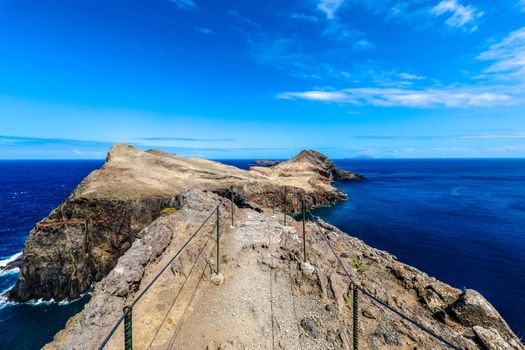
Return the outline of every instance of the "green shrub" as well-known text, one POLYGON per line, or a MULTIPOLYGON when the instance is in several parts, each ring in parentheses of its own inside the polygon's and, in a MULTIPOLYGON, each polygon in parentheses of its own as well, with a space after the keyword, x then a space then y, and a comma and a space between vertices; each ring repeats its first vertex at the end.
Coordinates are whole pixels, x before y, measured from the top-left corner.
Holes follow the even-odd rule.
POLYGON ((356 270, 359 274, 366 272, 362 261, 360 257, 356 257, 358 258, 354 258, 351 263, 352 265, 356 270))
POLYGON ((161 215, 162 216, 166 216, 174 213, 178 210, 177 209, 172 207, 168 207, 163 209, 162 208, 161 215))
POLYGON ((349 294, 345 293, 344 292, 343 296, 346 305, 348 309, 352 310, 353 300, 351 296, 349 294))

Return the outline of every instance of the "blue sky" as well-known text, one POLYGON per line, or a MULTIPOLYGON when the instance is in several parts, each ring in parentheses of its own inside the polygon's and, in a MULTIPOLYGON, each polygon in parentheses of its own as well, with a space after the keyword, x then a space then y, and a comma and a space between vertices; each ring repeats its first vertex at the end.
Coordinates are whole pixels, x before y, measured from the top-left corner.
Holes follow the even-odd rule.
POLYGON ((122 140, 146 148, 160 148, 180 154, 213 158, 286 158, 305 148, 315 148, 335 158, 362 156, 385 157, 525 157, 525 0, 369 0, 209 1, 199 0, 91 1, 0 0, 0 158, 103 158, 111 144, 122 140))

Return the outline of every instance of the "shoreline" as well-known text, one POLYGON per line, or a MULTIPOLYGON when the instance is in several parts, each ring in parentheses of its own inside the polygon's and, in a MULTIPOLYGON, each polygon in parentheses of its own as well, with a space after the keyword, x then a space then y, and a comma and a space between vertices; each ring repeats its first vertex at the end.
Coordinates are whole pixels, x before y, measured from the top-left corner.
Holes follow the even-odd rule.
MULTIPOLYGON (((333 305, 337 321, 351 326, 351 315, 342 296, 348 288, 348 283, 331 260, 327 248, 311 222, 307 222, 309 262, 314 270, 303 268, 301 255, 300 222, 290 219, 289 226, 282 226, 282 212, 273 213, 267 207, 260 214, 249 209, 236 208, 238 226, 228 228, 228 203, 221 210, 225 216, 223 225, 224 253, 228 256, 223 265, 226 289, 211 282, 211 276, 206 273, 203 284, 195 290, 196 299, 187 303, 192 310, 182 323, 203 337, 203 341, 179 339, 175 343, 185 349, 203 349, 208 342, 225 343, 229 340, 219 333, 195 328, 205 312, 216 306, 207 305, 207 300, 217 293, 218 303, 229 295, 235 295, 235 301, 230 306, 235 318, 250 317, 241 301, 246 295, 238 289, 246 283, 248 272, 239 272, 250 267, 249 261, 259 261, 249 273, 270 271, 291 275, 292 286, 292 294, 286 297, 305 304, 289 325, 301 321, 303 313, 312 319, 323 332, 329 332, 332 324, 325 311, 325 303, 333 305), (236 232, 243 229, 249 237, 264 228, 257 228, 258 223, 266 221, 281 232, 271 240, 279 243, 270 245, 277 253, 273 262, 265 258, 265 249, 269 249, 263 235, 246 241, 236 232), (240 246, 235 244, 235 237, 241 240, 240 246)), ((353 277, 363 287, 395 307, 405 310, 412 317, 466 348, 476 349, 480 346, 491 346, 499 341, 509 342, 512 349, 525 349, 498 314, 479 293, 469 290, 463 292, 440 281, 411 266, 400 262, 388 252, 377 249, 327 223, 321 222, 321 227, 329 233, 330 239, 345 260, 360 259, 363 264, 363 272, 349 265, 353 277), (484 315, 479 320, 471 315, 484 315), (381 283, 376 282, 380 275, 381 283)), ((134 275, 134 270, 128 266, 132 259, 137 259, 137 252, 131 250, 121 258, 115 269, 96 286, 92 299, 83 311, 72 318, 65 327, 45 349, 68 349, 80 342, 94 349, 98 346, 97 342, 89 343, 86 334, 96 334, 98 339, 103 338, 121 314, 119 306, 129 304, 143 289, 145 284, 160 268, 190 232, 186 231, 173 242, 164 241, 165 246, 155 246, 163 252, 145 266, 139 283, 134 279, 128 284, 112 287, 116 282, 134 275), (105 315, 103 323, 91 321, 96 315, 105 315)), ((162 321, 168 306, 152 310, 149 305, 163 303, 159 298, 165 285, 177 289, 189 270, 191 253, 173 264, 148 294, 145 301, 134 310, 134 322, 142 332, 137 341, 139 345, 144 341, 162 345, 162 332, 153 339, 156 327, 167 327, 162 321)), ((441 344, 436 343, 422 332, 403 323, 396 323, 395 331, 380 327, 397 319, 386 311, 381 311, 364 299, 361 324, 364 343, 380 341, 375 334, 386 334, 407 349, 416 344, 425 348, 446 349, 441 344)), ((136 245, 136 249, 158 239, 169 225, 174 234, 188 219, 195 226, 193 205, 187 204, 169 216, 159 218, 146 229, 147 235, 136 245)), ((322 339, 313 337, 299 328, 304 349, 332 348, 322 339)), ((121 329, 109 340, 108 349, 118 349, 121 329)), ((237 342, 246 345, 248 338, 232 330, 227 337, 234 335, 237 342)), ((255 330, 250 330, 250 340, 264 343, 264 338, 255 330)), ((277 338, 285 340, 290 335, 274 331, 277 338)), ((204 239, 191 249, 199 251, 204 239)), ((226 311, 224 324, 232 323, 226 311)), ((262 308, 264 303, 258 300, 255 307, 262 308)), ((279 289, 280 283, 278 279, 274 288, 279 289)), ((168 317, 184 317, 176 313, 168 317)), ((260 322, 262 318, 258 317, 252 322, 260 322)))
MULTIPOLYGON (((344 179, 363 179, 363 177, 337 168, 329 159, 313 151, 305 151, 292 159, 268 168, 253 167, 248 171, 205 160, 183 158, 157 151, 142 152, 128 145, 116 145, 108 155, 106 165, 87 176, 65 201, 46 218, 36 225, 25 247, 38 259, 29 261, 22 258, 22 270, 15 291, 24 290, 35 293, 30 284, 40 280, 31 275, 31 266, 43 265, 59 271, 70 265, 82 273, 64 276, 69 279, 70 292, 57 288, 59 299, 73 298, 78 292, 78 280, 84 285, 98 278, 84 274, 85 266, 91 268, 98 263, 106 264, 103 270, 92 270, 88 272, 105 275, 96 285, 94 293, 84 310, 68 321, 65 333, 61 332, 54 339, 59 340, 71 330, 80 338, 84 333, 74 330, 77 325, 89 323, 89 313, 98 320, 109 317, 103 324, 92 326, 104 328, 119 308, 100 310, 100 294, 119 305, 135 294, 141 283, 155 268, 159 259, 164 259, 163 248, 152 261, 150 256, 143 266, 130 269, 132 285, 127 286, 121 277, 115 276, 130 267, 117 267, 139 245, 148 234, 160 234, 159 238, 165 239, 163 231, 156 232, 165 208, 172 208, 176 215, 185 208, 185 203, 195 196, 204 202, 219 194, 234 200, 233 206, 239 210, 239 214, 251 216, 252 209, 262 214, 272 207, 278 212, 299 210, 303 198, 307 199, 310 207, 329 207, 348 197, 342 190, 333 186, 334 174, 344 179), (96 240, 98 245, 84 255, 89 259, 99 259, 111 242, 111 249, 118 248, 110 257, 97 261, 78 260, 82 255, 69 254, 72 261, 57 261, 54 255, 63 256, 63 252, 74 252, 86 246, 83 242, 87 228, 88 235, 97 234, 96 240), (41 245, 52 246, 53 250, 43 251, 41 245), (113 236, 125 238, 115 245, 113 236), (62 246, 65 241, 62 237, 68 237, 68 246, 62 246), (193 174, 188 180, 180 175, 193 174), (54 241, 39 241, 48 237, 54 241), (113 283, 106 282, 112 275, 113 283), (283 195, 287 197, 283 204, 281 200, 283 195)), ((377 261, 370 259, 374 271, 393 279, 390 283, 397 283, 397 288, 409 288, 397 291, 412 305, 417 306, 419 314, 429 321, 436 310, 434 296, 424 294, 406 281, 400 282, 401 275, 374 265, 377 261), (423 304, 413 298, 414 291, 423 300, 429 299, 423 304)), ((444 307, 460 297, 459 291, 432 278, 412 267, 404 264, 408 270, 424 277, 425 281, 434 281, 451 290, 446 293, 455 296, 437 303, 444 307)), ((361 242, 352 248, 359 257, 363 250, 388 257, 385 263, 392 264, 396 258, 385 252, 380 253, 361 242)), ((340 244, 348 244, 356 239, 332 226, 329 231, 349 238, 340 244)), ((506 328, 497 326, 503 337, 509 341, 512 337, 506 328)), ((201 204, 194 203, 192 215, 202 215, 201 204)), ((321 257, 313 264, 320 268, 327 264, 326 257, 321 257)), ((44 271, 44 278, 56 278, 53 274, 44 271)), ((502 318, 497 314, 491 318, 498 324, 502 318)), ((295 273, 293 265, 288 265, 289 273, 295 273)), ((336 292, 333 296, 338 303, 339 296, 336 292)), ((275 226, 280 230, 289 230, 285 227, 275 226)), ((275 239, 288 241, 281 236, 275 239)), ((172 244, 164 242, 166 248, 172 244)), ((193 219, 189 216, 182 221, 193 219)), ((298 298, 303 294, 293 294, 298 298)), ((386 286, 378 285, 381 290, 386 286)), ((228 213, 229 206, 223 212, 228 213)))

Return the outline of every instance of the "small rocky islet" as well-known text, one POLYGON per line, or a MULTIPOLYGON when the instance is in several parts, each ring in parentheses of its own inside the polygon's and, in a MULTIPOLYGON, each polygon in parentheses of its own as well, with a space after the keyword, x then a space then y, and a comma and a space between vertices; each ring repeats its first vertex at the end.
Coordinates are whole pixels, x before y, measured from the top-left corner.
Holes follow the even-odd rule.
MULTIPOLYGON (((310 208, 346 199, 346 195, 332 185, 333 180, 364 181, 364 176, 340 169, 327 157, 317 151, 303 151, 290 160, 271 164, 263 162, 246 170, 199 158, 185 158, 155 150, 143 151, 126 144, 116 144, 109 152, 104 165, 84 179, 66 200, 35 226, 26 242, 19 266, 20 274, 15 286, 6 294, 10 300, 23 302, 34 299, 74 300, 92 288, 92 297, 81 312, 72 318, 45 349, 96 349, 122 314, 123 307, 132 302, 217 205, 221 213, 221 256, 215 257, 211 238, 214 225, 207 227, 207 232, 196 237, 181 256, 174 261, 134 309, 135 348, 234 349, 351 349, 352 323, 351 284, 313 222, 306 223, 307 258, 303 257, 302 223, 289 218, 285 226, 282 212, 299 212, 303 198, 310 208), (218 284, 209 262, 221 262, 221 278, 218 284), (233 201, 235 225, 231 225, 231 197, 233 201)), ((463 349, 525 349, 523 345, 492 305, 480 294, 472 290, 458 290, 339 230, 330 224, 320 221, 320 225, 357 285, 463 349)), ((445 345, 363 295, 360 299, 360 339, 363 349, 447 349, 445 345)), ((122 348, 120 332, 110 340, 107 348, 122 348)))

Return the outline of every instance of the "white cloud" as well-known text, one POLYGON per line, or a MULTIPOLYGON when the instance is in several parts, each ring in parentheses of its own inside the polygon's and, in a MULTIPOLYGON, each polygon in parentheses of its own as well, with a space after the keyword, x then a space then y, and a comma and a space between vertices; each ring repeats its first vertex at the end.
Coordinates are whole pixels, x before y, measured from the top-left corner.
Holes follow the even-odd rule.
POLYGON ((421 76, 415 75, 415 74, 400 72, 402 73, 398 73, 398 77, 405 80, 424 80, 425 78, 421 76))
MULTIPOLYGON (((445 22, 448 26, 456 28, 460 28, 465 26, 470 23, 483 16, 483 12, 482 12, 471 6, 467 5, 468 6, 463 5, 457 0, 443 0, 435 6, 430 9, 428 12, 435 16, 440 16, 446 14, 450 14, 450 16, 445 22)), ((473 25, 469 30, 474 31, 477 29, 477 25, 473 25)))
POLYGON ((402 107, 425 108, 434 108, 438 107, 453 108, 484 107, 513 104, 515 102, 511 94, 494 92, 494 89, 488 89, 484 90, 476 89, 467 89, 463 90, 456 88, 432 89, 423 89, 419 90, 413 89, 387 88, 351 88, 333 91, 319 91, 285 92, 278 95, 278 99, 305 100, 338 103, 356 105, 370 105, 382 107, 402 107))
POLYGON ((518 4, 518 5, 521 9, 522 12, 525 12, 525 0, 520 0, 518 4))
POLYGON ((301 99, 317 101, 332 102, 348 102, 348 95, 343 91, 306 91, 304 92, 288 92, 278 95, 278 99, 301 99))
POLYGON ((525 133, 520 133, 500 134, 495 134, 475 135, 470 135, 462 136, 459 138, 468 139, 521 139, 525 138, 525 133))
POLYGON ((353 49, 358 49, 360 50, 373 48, 374 44, 367 40, 364 33, 349 26, 345 23, 337 19, 333 20, 328 22, 325 28, 322 33, 323 36, 335 41, 347 44, 350 44, 353 49))
POLYGON ((311 15, 310 15, 303 13, 298 13, 294 12, 290 14, 290 18, 297 20, 309 22, 318 22, 320 19, 318 17, 311 15))
POLYGON ((327 19, 332 19, 335 17, 335 13, 339 7, 343 4, 344 0, 320 0, 317 7, 319 10, 325 13, 327 19))
POLYGON ((501 41, 490 46, 488 50, 482 53, 478 57, 479 60, 490 61, 494 62, 489 67, 484 70, 485 73, 494 74, 501 78, 516 78, 525 77, 525 27, 522 28, 509 34, 508 36, 501 41))
POLYGON ((174 3, 180 8, 186 10, 197 10, 198 8, 198 6, 191 0, 169 0, 174 3))
POLYGON ((205 35, 215 35, 216 33, 212 30, 210 28, 204 27, 195 27, 195 30, 205 35))

